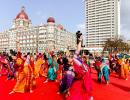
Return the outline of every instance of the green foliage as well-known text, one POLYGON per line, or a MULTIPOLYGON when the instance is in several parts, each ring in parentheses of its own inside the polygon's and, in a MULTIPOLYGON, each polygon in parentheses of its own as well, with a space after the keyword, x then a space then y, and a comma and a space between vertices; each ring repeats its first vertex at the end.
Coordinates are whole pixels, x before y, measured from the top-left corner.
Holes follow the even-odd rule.
POLYGON ((103 51, 116 52, 114 51, 119 52, 127 51, 128 52, 130 48, 130 45, 129 47, 128 43, 126 43, 121 39, 112 39, 114 40, 109 39, 105 42, 104 49, 103 51))

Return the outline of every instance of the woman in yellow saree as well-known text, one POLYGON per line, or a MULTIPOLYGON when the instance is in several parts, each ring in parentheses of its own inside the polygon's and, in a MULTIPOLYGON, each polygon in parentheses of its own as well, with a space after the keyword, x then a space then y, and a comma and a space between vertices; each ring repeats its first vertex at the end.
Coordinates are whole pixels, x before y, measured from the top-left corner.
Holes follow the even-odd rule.
POLYGON ((39 76, 40 69, 42 65, 44 62, 43 58, 41 54, 39 54, 36 62, 34 68, 34 73, 36 78, 40 77, 39 76))
POLYGON ((129 60, 127 59, 128 60, 123 60, 123 63, 121 67, 121 76, 123 79, 128 80, 129 67, 129 60))

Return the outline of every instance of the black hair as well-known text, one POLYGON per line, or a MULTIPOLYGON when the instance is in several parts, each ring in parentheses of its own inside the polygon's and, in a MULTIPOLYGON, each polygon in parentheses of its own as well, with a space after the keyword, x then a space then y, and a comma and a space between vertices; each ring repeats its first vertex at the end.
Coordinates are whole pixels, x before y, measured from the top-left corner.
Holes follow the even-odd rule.
POLYGON ((65 56, 63 59, 63 64, 66 65, 68 64, 68 60, 65 56))
POLYGON ((10 50, 10 54, 14 56, 18 55, 17 54, 17 52, 11 49, 10 50))
POLYGON ((45 53, 44 55, 44 59, 47 60, 49 59, 47 57, 45 53))
POLYGON ((13 60, 11 56, 7 57, 10 59, 8 60, 12 62, 13 60))
POLYGON ((27 55, 30 55, 30 52, 28 52, 27 55))

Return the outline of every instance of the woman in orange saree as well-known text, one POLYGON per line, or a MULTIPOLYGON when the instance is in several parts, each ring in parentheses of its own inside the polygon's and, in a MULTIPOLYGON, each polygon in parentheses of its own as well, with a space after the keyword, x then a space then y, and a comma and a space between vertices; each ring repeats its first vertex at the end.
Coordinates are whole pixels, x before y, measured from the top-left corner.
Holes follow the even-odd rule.
POLYGON ((39 54, 36 62, 34 66, 34 73, 36 78, 40 77, 39 76, 40 69, 42 65, 44 62, 43 58, 41 54, 39 54))
POLYGON ((122 65, 121 68, 121 77, 126 80, 128 80, 129 67, 129 63, 128 59, 126 60, 124 60, 122 65))
POLYGON ((43 64, 42 64, 39 72, 40 76, 47 77, 48 69, 48 63, 47 59, 44 58, 43 64))
POLYGON ((25 62, 22 62, 22 59, 19 58, 16 63, 21 65, 20 66, 19 68, 24 67, 22 69, 18 70, 17 77, 17 81, 15 86, 12 92, 9 93, 11 94, 16 92, 23 93, 28 92, 32 93, 32 91, 34 84, 33 85, 34 78, 33 71, 33 67, 31 66, 32 62, 30 58, 30 55, 26 55, 28 56, 24 58, 26 58, 25 62))
POLYGON ((25 79, 25 75, 23 70, 24 66, 24 62, 25 62, 23 58, 22 59, 22 54, 19 52, 18 52, 15 65, 15 69, 17 69, 16 76, 16 83, 13 89, 14 90, 9 93, 10 94, 17 92, 24 93, 24 89, 26 80, 25 79))

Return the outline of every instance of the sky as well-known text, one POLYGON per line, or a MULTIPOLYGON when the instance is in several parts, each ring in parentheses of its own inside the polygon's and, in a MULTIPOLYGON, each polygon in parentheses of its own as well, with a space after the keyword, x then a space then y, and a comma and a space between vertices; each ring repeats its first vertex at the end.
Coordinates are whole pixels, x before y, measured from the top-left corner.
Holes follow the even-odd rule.
MULTIPOLYGON (((57 24, 62 24, 68 31, 75 32, 78 30, 81 30, 84 34, 85 32, 85 9, 83 0, 1 0, 0 5, 0 13, 1 11, 0 18, 0 32, 1 32, 7 29, 11 28, 13 20, 20 11, 22 6, 24 6, 27 14, 32 22, 33 25, 39 25, 42 23, 46 23, 48 17, 52 16, 53 17, 54 17, 57 24)), ((121 0, 121 36, 122 34, 125 38, 130 39, 130 0, 121 0)))

